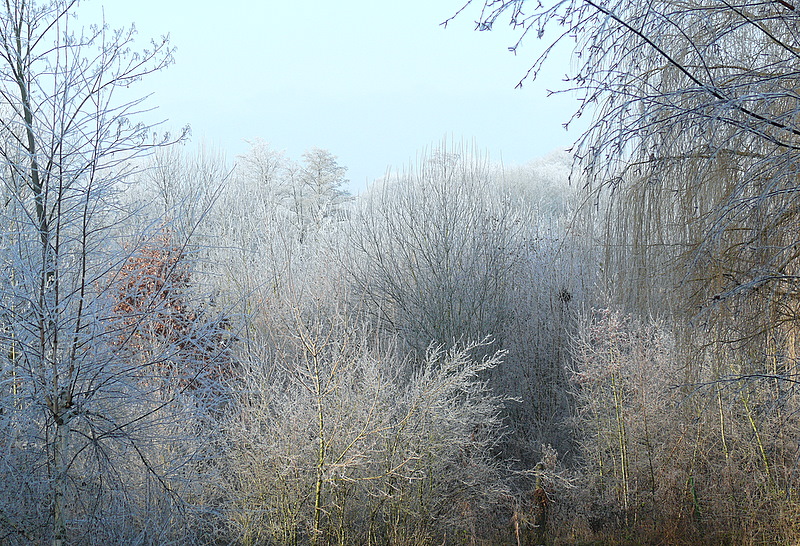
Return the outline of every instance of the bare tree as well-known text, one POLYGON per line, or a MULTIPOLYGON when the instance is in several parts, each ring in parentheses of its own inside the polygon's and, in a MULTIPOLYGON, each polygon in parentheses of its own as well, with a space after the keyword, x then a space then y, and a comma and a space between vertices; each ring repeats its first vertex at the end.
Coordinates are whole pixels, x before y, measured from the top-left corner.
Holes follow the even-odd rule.
POLYGON ((148 512, 139 522, 159 520, 162 526, 170 517, 136 504, 136 496, 122 490, 123 468, 131 464, 141 470, 142 487, 164 487, 173 467, 148 456, 156 448, 155 426, 169 405, 153 399, 143 377, 160 355, 140 363, 121 358, 119 340, 130 335, 130 325, 118 320, 113 285, 130 252, 119 238, 127 215, 117 206, 120 183, 133 169, 131 161, 168 142, 168 137, 153 140, 152 127, 134 120, 144 107, 141 99, 118 101, 119 90, 171 64, 171 50, 165 38, 136 54, 132 48, 135 31, 98 26, 76 32, 73 28, 77 0, 56 0, 42 3, 8 0, 0 13, 0 96, 4 110, 0 154, 4 200, 2 209, 4 280, 2 292, 2 418, 23 433, 10 436, 5 448, 15 464, 3 468, 4 482, 12 487, 21 472, 27 473, 28 489, 15 505, 3 504, 0 525, 14 540, 50 540, 54 544, 126 539, 136 509, 148 512))
POLYGON ((564 421, 568 413, 564 367, 568 358, 568 342, 574 323, 574 311, 581 307, 595 280, 587 249, 564 239, 573 191, 567 183, 569 158, 520 168, 500 168, 466 146, 444 144, 419 159, 415 167, 376 183, 358 200, 348 223, 349 253, 345 260, 358 296, 368 303, 367 311, 380 317, 384 329, 400 336, 420 357, 431 342, 448 346, 459 341, 493 336, 494 348, 507 351, 504 365, 491 372, 494 391, 518 400, 506 404, 510 433, 506 439, 505 454, 524 466, 537 464, 541 444, 551 444, 563 453, 571 449, 564 421))
POLYGON ((514 209, 491 186, 491 175, 488 160, 465 146, 448 147, 446 143, 427 156, 423 155, 409 171, 392 176, 373 187, 362 199, 358 210, 351 218, 350 243, 354 250, 350 267, 361 294, 370 302, 371 308, 396 329, 410 345, 422 354, 431 342, 448 346, 459 340, 481 339, 487 335, 500 336, 509 310, 508 294, 511 270, 516 259, 521 225, 514 209))
POLYGON ((154 154, 142 162, 142 167, 133 185, 136 190, 131 197, 141 200, 140 204, 147 213, 144 221, 167 223, 178 239, 191 241, 196 248, 213 244, 213 237, 197 229, 206 219, 225 187, 231 174, 224 153, 212 146, 201 143, 193 151, 180 143, 173 145, 159 148, 154 154))

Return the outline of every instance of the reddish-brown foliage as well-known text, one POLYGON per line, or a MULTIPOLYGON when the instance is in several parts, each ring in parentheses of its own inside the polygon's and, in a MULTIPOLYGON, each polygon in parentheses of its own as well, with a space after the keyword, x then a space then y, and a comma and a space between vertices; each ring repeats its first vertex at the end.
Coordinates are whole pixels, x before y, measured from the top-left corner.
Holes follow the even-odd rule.
POLYGON ((174 244, 170 233, 164 229, 160 235, 131 254, 121 269, 114 290, 116 300, 114 310, 120 320, 121 332, 117 342, 134 359, 138 358, 152 361, 160 374, 175 379, 180 387, 197 388, 210 380, 217 381, 230 373, 231 361, 228 348, 229 338, 225 321, 207 319, 199 306, 190 304, 191 272, 182 247, 174 244))

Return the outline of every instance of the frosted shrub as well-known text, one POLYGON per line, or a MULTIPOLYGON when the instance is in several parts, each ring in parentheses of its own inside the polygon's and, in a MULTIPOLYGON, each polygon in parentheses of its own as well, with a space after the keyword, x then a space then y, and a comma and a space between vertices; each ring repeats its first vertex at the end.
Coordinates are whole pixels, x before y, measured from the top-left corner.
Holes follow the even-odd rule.
POLYGON ((226 475, 228 500, 226 506, 231 537, 243 543, 319 544, 420 543, 433 536, 476 536, 484 531, 478 523, 505 491, 500 466, 493 456, 501 433, 501 400, 492 395, 480 375, 500 362, 500 354, 479 361, 470 357, 482 344, 469 344, 449 350, 434 346, 428 350, 422 364, 413 368, 391 348, 371 348, 368 334, 343 314, 321 313, 308 309, 295 312, 294 322, 287 325, 274 362, 255 364, 246 373, 227 435, 231 438, 226 475))
POLYGON ((587 522, 593 531, 631 526, 635 523, 655 525, 665 518, 674 518, 683 506, 675 502, 686 479, 676 465, 676 457, 684 448, 680 424, 682 420, 672 356, 672 337, 663 325, 653 321, 642 323, 611 309, 594 310, 581 326, 573 345, 574 363, 571 372, 576 402, 575 427, 582 447, 585 484, 587 522))

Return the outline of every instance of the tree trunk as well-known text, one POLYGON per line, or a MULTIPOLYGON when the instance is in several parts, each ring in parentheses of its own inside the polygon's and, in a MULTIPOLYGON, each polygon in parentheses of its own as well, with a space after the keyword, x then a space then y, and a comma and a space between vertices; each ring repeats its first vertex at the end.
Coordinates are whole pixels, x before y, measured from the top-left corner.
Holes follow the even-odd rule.
POLYGON ((67 478, 67 459, 66 455, 68 435, 68 424, 63 421, 63 416, 57 417, 54 445, 54 465, 53 486, 52 490, 53 496, 52 512, 53 516, 53 546, 64 546, 66 542, 66 528, 65 505, 67 478))

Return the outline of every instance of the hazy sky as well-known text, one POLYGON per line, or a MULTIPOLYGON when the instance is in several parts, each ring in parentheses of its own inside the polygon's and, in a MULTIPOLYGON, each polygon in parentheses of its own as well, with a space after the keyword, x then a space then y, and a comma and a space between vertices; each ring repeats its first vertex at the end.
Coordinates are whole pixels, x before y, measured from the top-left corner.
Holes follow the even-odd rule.
POLYGON ((246 140, 259 137, 296 159, 312 145, 330 150, 347 169, 354 191, 385 173, 387 166, 401 167, 413 160, 418 151, 447 137, 472 141, 506 164, 519 164, 571 143, 577 136, 576 130, 565 131, 562 126, 576 106, 569 96, 546 98, 546 89, 558 89, 568 68, 566 54, 536 83, 527 83, 520 91, 514 88, 544 44, 532 38, 516 56, 508 51, 516 36, 504 26, 488 34, 473 31, 479 5, 463 14, 446 29, 439 24, 461 6, 461 0, 288 0, 201 2, 194 0, 93 0, 85 9, 104 5, 106 19, 113 28, 135 22, 141 43, 168 33, 176 50, 176 63, 163 73, 149 77, 140 89, 154 92, 151 102, 172 127, 191 125, 193 142, 205 141, 225 150, 231 159, 247 150, 246 140))

